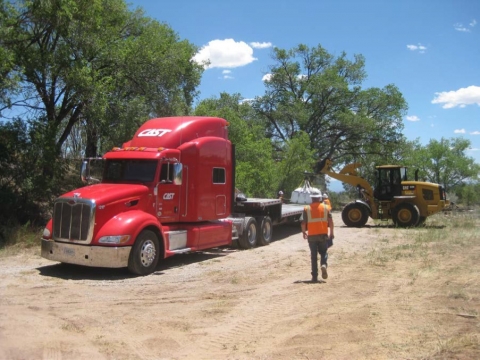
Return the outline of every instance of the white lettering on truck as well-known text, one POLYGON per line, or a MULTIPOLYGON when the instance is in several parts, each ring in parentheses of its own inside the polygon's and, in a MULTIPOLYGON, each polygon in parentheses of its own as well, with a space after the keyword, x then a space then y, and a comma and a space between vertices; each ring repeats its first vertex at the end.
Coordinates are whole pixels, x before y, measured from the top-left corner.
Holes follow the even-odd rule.
POLYGON ((166 193, 163 195, 163 199, 166 200, 172 200, 174 197, 174 193, 166 193))
POLYGON ((169 129, 145 129, 138 134, 138 137, 160 137, 166 134, 167 133, 173 131, 169 129))

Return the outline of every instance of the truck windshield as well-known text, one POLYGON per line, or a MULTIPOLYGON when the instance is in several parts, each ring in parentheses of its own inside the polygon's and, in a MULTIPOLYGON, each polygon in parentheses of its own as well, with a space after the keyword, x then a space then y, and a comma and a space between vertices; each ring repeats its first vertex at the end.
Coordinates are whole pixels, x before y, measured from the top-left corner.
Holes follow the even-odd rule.
POLYGON ((157 160, 133 160, 110 160, 106 161, 103 182, 151 182, 154 180, 157 164, 157 160))

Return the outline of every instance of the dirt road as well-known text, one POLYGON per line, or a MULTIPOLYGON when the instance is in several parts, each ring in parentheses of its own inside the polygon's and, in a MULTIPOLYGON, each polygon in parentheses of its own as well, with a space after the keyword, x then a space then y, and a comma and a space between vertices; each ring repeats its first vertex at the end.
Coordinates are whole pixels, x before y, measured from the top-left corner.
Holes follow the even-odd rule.
POLYGON ((448 261, 441 261, 442 254, 429 253, 429 245, 413 248, 413 243, 430 232, 441 231, 441 225, 418 229, 397 229, 381 224, 358 229, 345 228, 338 213, 334 213, 336 237, 329 259, 329 277, 326 282, 310 283, 309 249, 297 227, 275 227, 273 244, 246 251, 227 249, 177 256, 162 263, 154 274, 136 278, 123 269, 96 269, 58 264, 41 258, 38 250, 0 258, 0 359, 310 359, 407 359, 480 358, 479 334, 480 292, 480 242, 477 237, 466 261, 449 256, 448 261), (455 278, 455 272, 469 275, 455 278))

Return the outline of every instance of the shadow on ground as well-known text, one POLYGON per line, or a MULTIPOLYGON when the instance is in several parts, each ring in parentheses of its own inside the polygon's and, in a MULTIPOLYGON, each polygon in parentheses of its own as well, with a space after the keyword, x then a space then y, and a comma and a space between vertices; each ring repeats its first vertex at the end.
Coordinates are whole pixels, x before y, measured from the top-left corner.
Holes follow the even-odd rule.
MULTIPOLYGON (((139 277, 129 272, 127 268, 110 268, 90 267, 78 265, 61 263, 56 264, 39 267, 37 268, 41 276, 52 277, 67 280, 111 280, 109 281, 121 280, 139 277)), ((232 252, 239 251, 231 248, 216 248, 208 251, 183 254, 177 255, 160 261, 153 275, 162 275, 164 270, 183 266, 225 256, 232 252)))

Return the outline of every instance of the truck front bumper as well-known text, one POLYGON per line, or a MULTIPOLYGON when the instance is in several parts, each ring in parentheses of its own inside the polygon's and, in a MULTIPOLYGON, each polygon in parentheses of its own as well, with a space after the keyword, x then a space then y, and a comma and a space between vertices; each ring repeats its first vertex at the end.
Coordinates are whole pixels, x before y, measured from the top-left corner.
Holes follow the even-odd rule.
POLYGON ((41 256, 47 259, 71 264, 75 264, 93 267, 98 267, 119 268, 128 266, 128 260, 132 246, 118 247, 86 246, 57 242, 50 240, 42 239, 41 246, 41 256))

